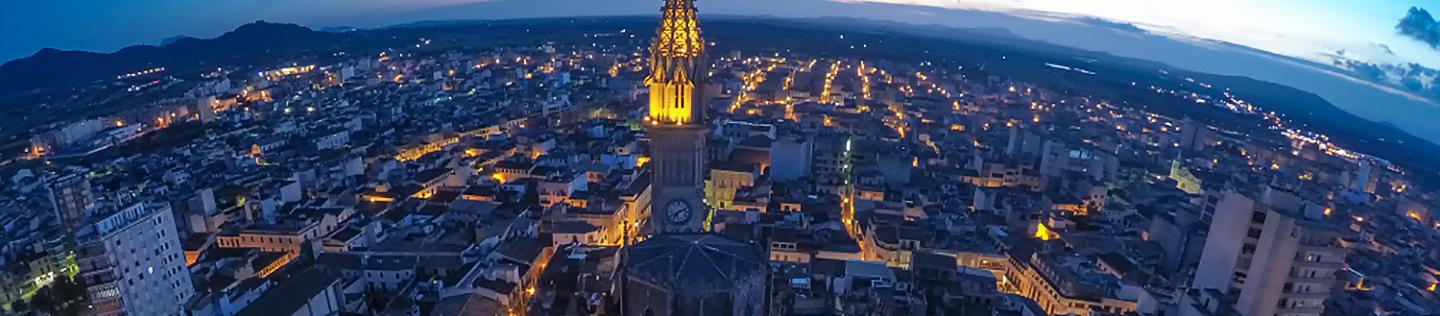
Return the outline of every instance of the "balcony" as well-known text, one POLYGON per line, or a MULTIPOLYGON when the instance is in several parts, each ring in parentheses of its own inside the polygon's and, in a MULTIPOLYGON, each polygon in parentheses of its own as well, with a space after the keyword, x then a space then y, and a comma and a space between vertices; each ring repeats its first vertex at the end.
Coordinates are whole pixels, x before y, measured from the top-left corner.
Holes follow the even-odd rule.
POLYGON ((1299 243, 1297 246, 1297 252, 1302 254, 1306 252, 1320 252, 1340 256, 1344 256, 1343 248, 1336 243, 1331 242, 1329 243, 1299 243))
POLYGON ((1316 274, 1312 276, 1306 275, 1296 272, 1288 273, 1288 278, 1291 283, 1318 283, 1327 284, 1335 282, 1333 275, 1326 275, 1316 274))
POLYGON ((1293 308, 1280 308, 1276 310, 1276 314, 1284 315, 1285 314, 1309 314, 1320 315, 1323 311, 1323 307, 1295 307, 1293 308))
POLYGON ((1320 292, 1314 291, 1306 293, 1302 293, 1288 292, 1289 291, 1283 293, 1283 297, 1292 300, 1323 300, 1328 298, 1329 293, 1320 292))
POLYGON ((1333 269, 1338 270, 1344 268, 1344 262, 1309 262, 1301 260, 1296 260, 1295 265, 1296 267, 1317 268, 1333 269))
POLYGON ((80 275, 86 283, 92 286, 99 286, 112 283, 118 281, 119 279, 115 274, 109 271, 103 271, 105 272, 91 274, 89 273, 80 275))

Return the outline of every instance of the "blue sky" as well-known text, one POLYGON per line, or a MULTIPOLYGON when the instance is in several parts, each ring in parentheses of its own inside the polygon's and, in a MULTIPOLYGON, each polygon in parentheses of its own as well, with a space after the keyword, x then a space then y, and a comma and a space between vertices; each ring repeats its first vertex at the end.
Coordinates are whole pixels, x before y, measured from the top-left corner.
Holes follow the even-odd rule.
MULTIPOLYGON (((1209 0, 1203 1, 1147 0, 1070 1, 1062 0, 967 0, 964 6, 981 6, 993 10, 1022 10, 1094 16, 1106 19, 1131 23, 1151 31, 1226 41, 1283 54, 1311 59, 1324 59, 1326 55, 1342 49, 1360 58, 1387 63, 1416 62, 1431 68, 1440 67, 1440 52, 1418 41, 1400 36, 1394 28, 1409 8, 1422 5, 1420 1, 1388 0, 1355 1, 1351 0, 1209 0), (1379 48, 1390 47, 1392 55, 1379 48)), ((941 6, 962 6, 953 0, 878 0, 941 6)), ((1436 1, 1433 9, 1440 10, 1440 1, 1436 1)))
MULTIPOLYGON (((1248 77, 1287 85, 1319 95, 1342 109, 1368 119, 1392 123, 1418 136, 1440 143, 1440 91, 1440 50, 1397 32, 1396 26, 1412 6, 1440 12, 1440 0, 1215 0, 1193 1, 1167 0, 697 0, 702 14, 757 15, 798 18, 835 16, 977 28, 1003 28, 1021 37, 1126 57, 1152 60, 1191 70, 1248 77)), ((662 0, 78 0, 18 1, 0 1, 0 61, 21 58, 43 47, 108 52, 133 44, 154 44, 176 35, 209 38, 255 20, 295 23, 316 28, 333 26, 374 27, 424 20, 489 19, 571 16, 656 15, 662 0)), ((1426 18, 1430 30, 1440 32, 1440 25, 1426 18)))
MULTIPOLYGON (((835 0, 842 2, 880 2, 995 11, 1033 15, 1085 15, 1134 24, 1150 31, 1226 41, 1287 55, 1319 60, 1339 49, 1364 59, 1390 63, 1416 62, 1431 68, 1440 68, 1440 51, 1397 35, 1394 26, 1410 7, 1428 4, 1420 1, 1390 0, 1209 0, 1201 1, 1155 0, 835 0), (1378 45, 1388 46, 1394 55, 1386 54, 1378 45)), ((225 1, 203 0, 52 0, 44 1, 0 1, 0 25, 7 34, 0 41, 0 61, 26 56, 43 47, 108 52, 130 44, 153 43, 178 34, 209 38, 247 22, 261 19, 315 26, 369 26, 405 22, 395 17, 428 18, 419 13, 449 6, 498 0, 245 0, 225 1)), ((770 14, 770 7, 726 8, 722 10, 735 13, 770 14)), ((557 15, 600 13, 587 11, 585 4, 553 12, 557 15)), ((702 8, 725 6, 717 0, 701 1, 702 8)), ((1430 3, 1440 11, 1440 1, 1430 3)))

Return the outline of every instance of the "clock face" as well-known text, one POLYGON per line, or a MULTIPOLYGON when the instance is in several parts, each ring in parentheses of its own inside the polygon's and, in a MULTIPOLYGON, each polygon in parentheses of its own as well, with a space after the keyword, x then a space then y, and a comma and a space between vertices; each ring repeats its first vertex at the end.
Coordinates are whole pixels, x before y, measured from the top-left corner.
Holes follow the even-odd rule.
POLYGON ((686 223, 691 219, 692 211, 689 204, 682 200, 673 200, 665 206, 665 210, 668 220, 673 223, 686 223))

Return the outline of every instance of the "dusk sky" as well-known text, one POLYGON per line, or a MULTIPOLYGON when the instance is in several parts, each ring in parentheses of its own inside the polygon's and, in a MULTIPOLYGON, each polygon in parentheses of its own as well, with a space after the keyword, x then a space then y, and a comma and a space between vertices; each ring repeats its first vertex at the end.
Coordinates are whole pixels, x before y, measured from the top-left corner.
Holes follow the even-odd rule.
MULTIPOLYGON (((1378 0, 1356 1, 1332 0, 1209 0, 1205 1, 1139 0, 1076 1, 1066 0, 875 0, 872 2, 886 2, 1010 12, 1025 15, 1029 10, 1041 13, 1091 16, 1119 22, 1131 23, 1152 32, 1225 41, 1292 56, 1321 60, 1338 50, 1344 50, 1359 58, 1386 63, 1416 63, 1433 68, 1440 67, 1440 51, 1420 41, 1400 35, 1395 26, 1411 7, 1423 7, 1424 2, 1415 0, 1378 0), (1393 54, 1386 53, 1384 47, 1388 47, 1393 54)), ((1439 9, 1440 2, 1429 2, 1439 9)))
MULTIPOLYGON (((1320 95, 1341 108, 1371 120, 1389 122, 1417 135, 1440 143, 1440 93, 1440 25, 1426 9, 1440 9, 1440 2, 1393 0, 1219 0, 1197 1, 1159 0, 735 0, 699 0, 701 14, 754 15, 795 18, 836 16, 974 28, 1003 28, 1021 37, 1133 58, 1148 59, 1191 70, 1246 77, 1284 84, 1320 95), (1266 52, 1299 59, 1276 58, 1266 52)), ((132 1, 58 0, 54 1, 5 1, 0 4, 0 28, 8 30, 0 41, 0 61, 21 58, 45 47, 106 52, 136 44, 155 44, 177 35, 210 38, 255 20, 295 23, 315 28, 339 26, 369 28, 426 20, 447 20, 577 16, 654 15, 661 0, 267 0, 216 1, 206 0, 132 1)))
MULTIPOLYGON (((1426 4, 1416 0, 1269 0, 1265 1, 1233 0, 1185 1, 1171 0, 1115 0, 1093 1, 1051 0, 837 0, 841 2, 880 2, 1005 12, 1025 16, 1081 15, 1134 24, 1152 32, 1231 42, 1291 56, 1320 60, 1340 49, 1360 59, 1389 63, 1417 63, 1432 68, 1440 68, 1440 50, 1397 33, 1396 25, 1409 8, 1426 4)), ((178 35, 210 38, 249 21, 260 20, 297 23, 313 27, 340 26, 368 27, 431 18, 463 18, 425 12, 444 12, 443 7, 482 2, 518 0, 259 0, 223 1, 198 0, 136 1, 58 0, 54 1, 3 1, 0 10, 5 16, 0 22, 7 34, 0 42, 0 61, 24 57, 43 47, 77 50, 110 51, 129 45, 155 42, 178 35)), ((636 0, 606 1, 578 1, 575 7, 559 8, 547 15, 654 14, 648 5, 644 11, 607 10, 587 4, 605 2, 641 2, 636 0)), ((772 8, 729 6, 723 0, 700 1, 701 8, 739 14, 776 14, 772 8)), ((490 14, 482 12, 470 18, 509 18, 535 14, 490 14)), ((807 14, 822 17, 829 12, 817 11, 807 14)))

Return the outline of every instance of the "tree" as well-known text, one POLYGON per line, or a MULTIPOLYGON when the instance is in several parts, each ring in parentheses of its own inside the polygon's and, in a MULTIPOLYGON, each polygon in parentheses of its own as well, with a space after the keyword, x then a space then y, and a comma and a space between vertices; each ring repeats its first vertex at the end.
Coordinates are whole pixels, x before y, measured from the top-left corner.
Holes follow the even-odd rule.
POLYGON ((32 308, 36 311, 40 311, 55 315, 78 315, 83 307, 85 291, 84 287, 72 279, 64 278, 58 278, 55 282, 38 290, 29 302, 28 306, 32 308))
POLYGON ((52 287, 48 285, 37 290, 35 294, 30 298, 29 303, 36 310, 54 313, 58 308, 59 302, 52 294, 52 287))

